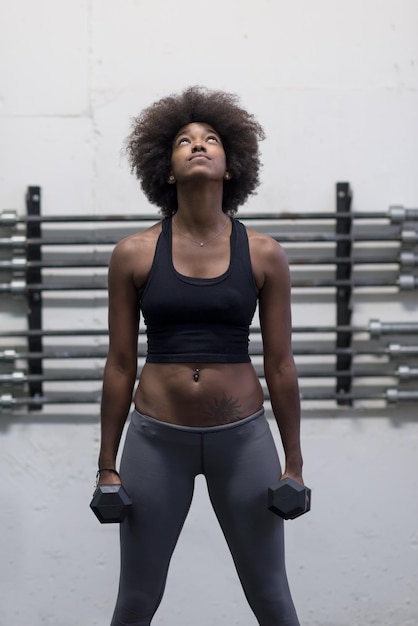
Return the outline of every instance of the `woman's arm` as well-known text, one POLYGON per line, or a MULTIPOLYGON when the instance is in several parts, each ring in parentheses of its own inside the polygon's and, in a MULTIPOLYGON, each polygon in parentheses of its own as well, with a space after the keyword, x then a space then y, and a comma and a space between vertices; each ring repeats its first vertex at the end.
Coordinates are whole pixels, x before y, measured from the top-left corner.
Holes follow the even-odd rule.
MULTIPOLYGON (((104 371, 101 406, 101 443, 99 459, 99 468, 115 468, 117 453, 124 425, 130 408, 137 371, 137 348, 139 321, 139 301, 138 290, 134 280, 133 261, 137 247, 134 240, 126 239, 119 243, 114 250, 110 261, 108 279, 108 294, 109 298, 108 313, 109 335, 109 350, 104 371)), ((108 472, 101 472, 99 483, 115 483, 120 482, 115 474, 108 472)))
POLYGON ((291 336, 291 284, 289 266, 284 252, 280 245, 272 239, 263 237, 260 243, 258 258, 263 270, 263 283, 260 290, 259 303, 260 322, 263 341, 264 361, 264 371, 274 415, 278 425, 285 454, 285 468, 283 474, 303 483, 302 474, 303 463, 300 440, 300 401, 297 374, 292 351, 291 336))

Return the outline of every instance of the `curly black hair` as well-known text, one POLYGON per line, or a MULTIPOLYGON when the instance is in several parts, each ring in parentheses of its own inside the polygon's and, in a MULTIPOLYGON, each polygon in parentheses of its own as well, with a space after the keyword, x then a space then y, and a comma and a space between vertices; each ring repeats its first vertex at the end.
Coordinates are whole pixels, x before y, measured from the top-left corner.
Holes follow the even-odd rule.
POLYGON ((222 91, 211 90, 200 86, 192 86, 179 93, 163 98, 143 110, 141 114, 133 120, 132 130, 126 141, 126 150, 132 171, 140 181, 142 190, 150 202, 160 207, 163 216, 169 216, 178 211, 176 185, 170 185, 167 181, 171 165, 172 142, 179 129, 192 122, 203 122, 211 125, 221 138, 226 155, 228 169, 231 174, 231 179, 224 183, 223 204, 223 211, 232 216, 237 210, 255 190, 259 184, 260 155, 258 141, 264 139, 264 131, 253 115, 249 113, 240 106, 236 95, 222 91))

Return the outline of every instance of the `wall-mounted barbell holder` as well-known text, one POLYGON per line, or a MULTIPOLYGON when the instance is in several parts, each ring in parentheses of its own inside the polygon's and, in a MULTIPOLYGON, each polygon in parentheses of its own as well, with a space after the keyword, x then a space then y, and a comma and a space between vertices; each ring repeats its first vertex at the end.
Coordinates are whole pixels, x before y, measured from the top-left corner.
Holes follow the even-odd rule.
MULTIPOLYGON (((363 260, 365 264, 386 265, 392 262, 400 267, 416 267, 417 255, 411 250, 398 249, 404 246, 415 246, 418 242, 418 230, 407 223, 418 220, 418 210, 392 206, 388 211, 376 213, 356 213, 351 210, 351 192, 348 183, 336 183, 336 213, 262 214, 258 213, 238 215, 242 221, 266 222, 259 227, 282 243, 308 244, 312 247, 305 260, 298 252, 289 255, 290 265, 292 256, 296 265, 321 264, 334 266, 335 275, 331 279, 299 280, 293 277, 293 288, 334 289, 337 313, 335 327, 293 328, 293 333, 331 333, 335 335, 336 377, 335 398, 338 404, 352 403, 351 389, 353 368, 351 362, 357 348, 352 349, 351 342, 355 332, 368 332, 372 339, 388 334, 416 334, 418 325, 406 323, 385 325, 372 319, 367 329, 351 326, 351 311, 352 293, 355 288, 392 287, 407 291, 418 288, 418 276, 402 271, 399 277, 393 276, 389 279, 370 278, 363 272, 353 277, 354 265, 363 260), (336 244, 335 255, 321 254, 314 244, 336 244), (306 220, 311 232, 294 231, 290 223, 297 220, 306 220), (309 223, 315 220, 327 220, 320 232, 313 232, 309 223), (361 242, 374 242, 373 250, 362 251, 361 242), (275 221, 288 222, 279 233, 274 226, 275 221), (379 224, 376 220, 390 221, 390 226, 379 224), (397 247, 389 246, 383 251, 382 247, 387 241, 397 247), (332 222, 335 226, 335 232, 328 232, 332 222), (354 251, 353 247, 358 241, 360 245, 354 251)), ((122 222, 134 222, 137 231, 160 219, 157 215, 89 216, 41 216, 40 207, 41 191, 39 187, 29 187, 27 195, 27 216, 21 220, 10 212, 3 214, 0 226, 11 227, 24 226, 26 231, 23 236, 16 227, 16 234, 0 238, 0 247, 24 252, 28 264, 24 267, 12 259, 4 262, 0 269, 11 269, 16 275, 12 281, 0 284, 0 292, 24 295, 28 302, 28 331, 0 333, 0 337, 27 337, 29 344, 28 354, 44 354, 43 338, 49 336, 107 336, 107 329, 78 330, 42 332, 42 293, 55 291, 86 291, 107 290, 107 281, 100 274, 92 280, 82 275, 65 277, 55 276, 42 277, 41 268, 72 267, 76 268, 105 267, 107 263, 92 259, 72 265, 72 260, 49 261, 42 258, 42 251, 48 252, 46 246, 70 246, 64 253, 68 255, 73 246, 86 245, 90 246, 113 245, 120 239, 115 232, 121 232, 122 222), (62 237, 54 234, 54 228, 40 232, 42 223, 83 223, 76 234, 72 233, 62 237), (113 228, 111 233, 97 231, 92 225, 100 223, 120 223, 121 228, 113 228), (91 226, 83 229, 89 221, 91 226)), ((43 380, 42 364, 45 357, 28 357, 29 397, 41 397, 43 380)))

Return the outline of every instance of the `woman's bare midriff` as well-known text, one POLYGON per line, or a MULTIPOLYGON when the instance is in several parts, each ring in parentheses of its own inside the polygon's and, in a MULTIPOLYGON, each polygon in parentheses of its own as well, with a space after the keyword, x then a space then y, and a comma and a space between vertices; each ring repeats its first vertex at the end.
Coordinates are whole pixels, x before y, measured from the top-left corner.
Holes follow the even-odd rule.
POLYGON ((251 363, 224 364, 216 363, 162 364, 146 363, 143 368, 135 395, 135 406, 138 411, 155 419, 169 423, 192 427, 200 427, 213 426, 238 421, 258 411, 263 406, 264 396, 259 380, 251 363))

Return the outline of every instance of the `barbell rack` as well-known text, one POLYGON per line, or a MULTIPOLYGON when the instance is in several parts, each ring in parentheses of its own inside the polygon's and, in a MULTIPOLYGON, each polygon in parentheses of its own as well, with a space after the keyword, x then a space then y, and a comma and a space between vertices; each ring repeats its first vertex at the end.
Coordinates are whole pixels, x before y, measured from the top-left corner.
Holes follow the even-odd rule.
MULTIPOLYGON (((367 212, 351 211, 352 192, 348 183, 336 183, 336 213, 325 212, 271 213, 243 212, 238 217, 242 221, 265 232, 284 245, 291 268, 293 288, 307 293, 306 288, 313 290, 332 289, 336 305, 336 325, 294 327, 294 353, 296 357, 335 356, 334 365, 297 364, 303 378, 332 378, 336 384, 333 392, 302 388, 301 399, 332 400, 341 405, 377 396, 388 401, 417 400, 415 389, 396 388, 391 390, 352 389, 355 379, 364 377, 398 377, 399 381, 412 381, 417 375, 416 363, 405 363, 389 371, 387 359, 413 358, 418 356, 418 345, 391 343, 387 346, 375 345, 385 336, 414 336, 418 334, 418 323, 371 320, 366 325, 352 324, 352 302, 355 291, 394 288, 399 292, 412 292, 418 288, 418 276, 413 272, 418 263, 418 255, 414 249, 418 242, 418 209, 392 205, 387 211, 367 212), (384 363, 363 363, 363 357, 386 358, 384 363), (313 345, 298 335, 313 335, 313 345), (320 271, 307 266, 328 266, 320 271), (356 335, 368 335, 369 342, 356 335), (318 276, 311 278, 313 271, 318 271, 318 276), (353 362, 358 356, 361 363, 353 362)), ((43 345, 48 338, 107 337, 107 328, 43 329, 43 295, 55 292, 91 292, 107 290, 107 278, 101 270, 107 267, 110 253, 104 246, 112 246, 134 226, 138 232, 162 217, 154 214, 124 215, 41 215, 41 187, 28 187, 26 200, 27 216, 20 216, 14 211, 0 212, 0 227, 6 236, 0 237, 0 272, 11 272, 11 280, 0 282, 0 295, 23 296, 27 302, 27 329, 0 330, 0 340, 26 339, 28 347, 16 351, 7 344, 0 352, 0 363, 8 364, 23 360, 27 362, 27 372, 0 373, 0 384, 9 385, 21 378, 29 391, 29 410, 38 410, 45 404, 52 404, 68 396, 44 392, 43 385, 60 374, 44 371, 44 361, 51 359, 106 359, 107 345, 55 347, 43 345), (58 230, 65 224, 75 224, 65 235, 58 230), (80 270, 99 269, 86 275, 80 270), (75 271, 62 273, 52 271, 62 269, 75 271), (14 257, 4 258, 10 251, 14 257), (89 246, 88 253, 80 246, 89 246)), ((262 354, 261 339, 254 338, 261 331, 256 325, 251 328, 250 348, 259 361, 262 354)), ((68 380, 64 372, 58 382, 90 380, 80 369, 68 380)), ((146 348, 141 327, 137 358, 144 357, 146 348)), ((102 374, 95 363, 89 371, 94 380, 100 380, 102 374)), ((76 402, 84 403, 89 394, 77 395, 76 402)), ((23 406, 25 399, 15 397, 18 406, 23 406)), ((45 302, 60 302, 45 295, 45 302)), ((98 401, 98 392, 90 396, 98 401)))

